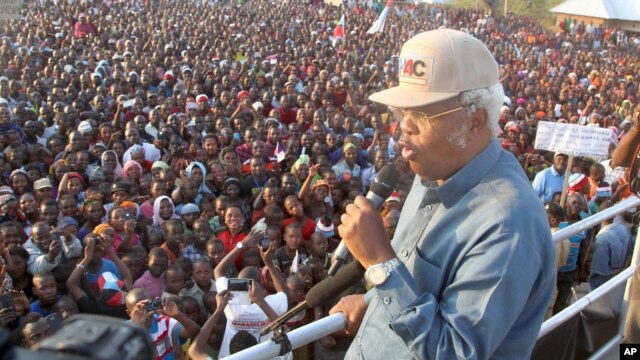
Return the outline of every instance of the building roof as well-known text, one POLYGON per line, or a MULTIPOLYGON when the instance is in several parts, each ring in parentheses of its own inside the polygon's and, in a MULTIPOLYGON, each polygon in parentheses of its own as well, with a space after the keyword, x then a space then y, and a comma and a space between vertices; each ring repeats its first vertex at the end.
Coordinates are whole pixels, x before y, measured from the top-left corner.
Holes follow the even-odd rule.
POLYGON ((640 21, 640 0, 568 0, 550 9, 551 12, 581 16, 599 18, 613 20, 640 21))

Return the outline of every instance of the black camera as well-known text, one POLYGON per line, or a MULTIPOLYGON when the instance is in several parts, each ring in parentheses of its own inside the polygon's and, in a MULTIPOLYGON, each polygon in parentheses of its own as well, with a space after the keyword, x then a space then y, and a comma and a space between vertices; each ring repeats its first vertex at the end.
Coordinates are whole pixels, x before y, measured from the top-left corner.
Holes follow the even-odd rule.
POLYGON ((146 309, 148 312, 152 311, 156 311, 162 309, 162 303, 160 299, 156 298, 156 299, 151 300, 146 303, 146 309))

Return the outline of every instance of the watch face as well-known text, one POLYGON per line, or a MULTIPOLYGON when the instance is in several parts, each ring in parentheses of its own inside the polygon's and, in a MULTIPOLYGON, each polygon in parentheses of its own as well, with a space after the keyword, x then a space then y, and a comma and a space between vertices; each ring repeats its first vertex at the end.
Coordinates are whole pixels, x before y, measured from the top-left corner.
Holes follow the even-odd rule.
POLYGON ((373 285, 379 285, 385 282, 387 277, 387 275, 385 271, 382 266, 372 266, 367 270, 366 275, 367 281, 371 283, 373 285))

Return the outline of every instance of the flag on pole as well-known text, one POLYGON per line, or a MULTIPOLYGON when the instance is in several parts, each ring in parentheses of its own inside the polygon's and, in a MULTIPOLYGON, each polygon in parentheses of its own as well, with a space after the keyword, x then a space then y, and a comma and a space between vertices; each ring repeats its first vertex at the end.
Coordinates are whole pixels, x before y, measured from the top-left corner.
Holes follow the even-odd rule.
POLYGON ((277 162, 281 162, 285 157, 285 151, 283 147, 281 146, 279 142, 278 142, 275 149, 274 154, 276 156, 277 162))
POLYGON ((387 0, 386 6, 385 7, 376 21, 372 24, 371 28, 366 32, 369 34, 374 34, 378 32, 383 32, 386 21, 386 19, 390 10, 392 3, 393 5, 393 0, 387 0))
POLYGON ((343 13, 333 33, 333 45, 335 48, 336 42, 340 39, 344 39, 344 35, 345 17, 343 13))

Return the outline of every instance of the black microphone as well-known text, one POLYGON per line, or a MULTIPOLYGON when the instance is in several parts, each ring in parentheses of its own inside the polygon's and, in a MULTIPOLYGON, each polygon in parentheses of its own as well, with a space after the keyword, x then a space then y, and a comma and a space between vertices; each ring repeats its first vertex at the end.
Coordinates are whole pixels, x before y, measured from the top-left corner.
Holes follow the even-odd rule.
POLYGON ((263 336, 275 330, 286 323, 290 319, 299 313, 310 308, 326 304, 333 298, 361 280, 364 276, 365 270, 359 262, 353 261, 338 271, 335 276, 326 278, 311 288, 307 294, 304 301, 300 303, 286 312, 262 330, 260 334, 263 336))
MULTIPOLYGON (((374 179, 366 196, 366 197, 378 211, 381 208, 385 201, 391 194, 399 181, 400 172, 392 165, 388 164, 383 167, 374 179)), ((334 260, 328 272, 328 276, 334 276, 341 265, 348 261, 350 254, 348 249, 344 241, 341 241, 339 245, 334 252, 334 260)))

